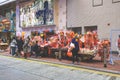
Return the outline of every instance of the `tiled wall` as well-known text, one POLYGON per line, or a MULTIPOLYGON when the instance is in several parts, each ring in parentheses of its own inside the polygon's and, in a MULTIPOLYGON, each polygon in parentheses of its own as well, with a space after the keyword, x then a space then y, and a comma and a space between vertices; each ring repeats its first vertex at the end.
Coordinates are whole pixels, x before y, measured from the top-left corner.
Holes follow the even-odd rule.
MULTIPOLYGON (((103 1, 102 5, 100 2, 103 0, 98 1, 99 2, 94 2, 95 5, 98 4, 96 5, 101 4, 98 6, 93 6, 93 1, 96 1, 94 0, 67 0, 67 26, 70 27, 77 27, 82 26, 80 27, 84 28, 84 26, 98 26, 98 30, 99 38, 110 38, 110 33, 111 29, 120 29, 120 2, 116 3, 112 3, 112 0, 104 0, 103 1)), ((113 0, 114 1, 116 0, 113 0)))

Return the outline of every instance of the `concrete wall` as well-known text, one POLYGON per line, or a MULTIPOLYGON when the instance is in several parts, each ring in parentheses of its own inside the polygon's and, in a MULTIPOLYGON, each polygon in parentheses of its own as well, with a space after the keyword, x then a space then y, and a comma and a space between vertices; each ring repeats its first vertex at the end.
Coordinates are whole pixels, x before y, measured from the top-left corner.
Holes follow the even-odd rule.
MULTIPOLYGON (((116 3, 112 3, 112 0, 103 0, 103 4, 101 6, 95 6, 97 7, 93 6, 93 5, 93 1, 97 1, 95 0, 67 0, 67 26, 70 27, 77 27, 82 26, 83 29, 85 25, 86 26, 98 26, 98 30, 99 38, 110 38, 110 33, 111 29, 120 29, 120 2, 116 3)), ((99 5, 101 2, 101 0, 100 0, 96 2, 94 2, 97 5, 99 5)))

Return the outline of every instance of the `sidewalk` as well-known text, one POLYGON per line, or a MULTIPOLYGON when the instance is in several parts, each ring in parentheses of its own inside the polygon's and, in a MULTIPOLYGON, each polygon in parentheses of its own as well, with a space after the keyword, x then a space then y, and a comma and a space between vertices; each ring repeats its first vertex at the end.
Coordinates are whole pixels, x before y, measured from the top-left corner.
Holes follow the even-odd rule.
MULTIPOLYGON (((112 65, 108 63, 107 62, 107 66, 105 69, 104 66, 103 61, 102 63, 99 59, 98 61, 98 57, 95 57, 93 60, 89 61, 83 61, 79 63, 81 64, 77 64, 77 62, 74 64, 70 64, 73 62, 71 60, 67 60, 63 59, 60 61, 59 60, 55 58, 51 58, 47 57, 46 58, 40 57, 36 58, 33 56, 34 57, 30 57, 27 59, 38 61, 46 62, 51 63, 64 65, 78 67, 89 69, 100 71, 108 72, 118 74, 120 74, 120 61, 115 61, 118 63, 116 63, 113 65, 112 65)), ((8 56, 12 56, 7 52, 0 52, 0 55, 8 56)))

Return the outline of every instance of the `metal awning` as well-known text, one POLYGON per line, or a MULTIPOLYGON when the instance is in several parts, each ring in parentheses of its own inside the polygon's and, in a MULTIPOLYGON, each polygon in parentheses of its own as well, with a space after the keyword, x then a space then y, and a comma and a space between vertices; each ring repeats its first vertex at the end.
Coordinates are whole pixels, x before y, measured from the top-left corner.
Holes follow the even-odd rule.
POLYGON ((0 0, 0 6, 2 6, 11 2, 15 1, 17 0, 0 0))

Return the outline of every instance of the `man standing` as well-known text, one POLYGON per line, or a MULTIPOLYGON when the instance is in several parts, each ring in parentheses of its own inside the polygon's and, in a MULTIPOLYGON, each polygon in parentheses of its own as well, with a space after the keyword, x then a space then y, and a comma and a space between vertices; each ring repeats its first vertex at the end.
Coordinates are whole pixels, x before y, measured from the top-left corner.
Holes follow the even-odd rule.
POLYGON ((21 52, 23 49, 23 45, 24 43, 21 37, 18 37, 17 41, 18 53, 17 54, 19 58, 21 53, 21 52))

